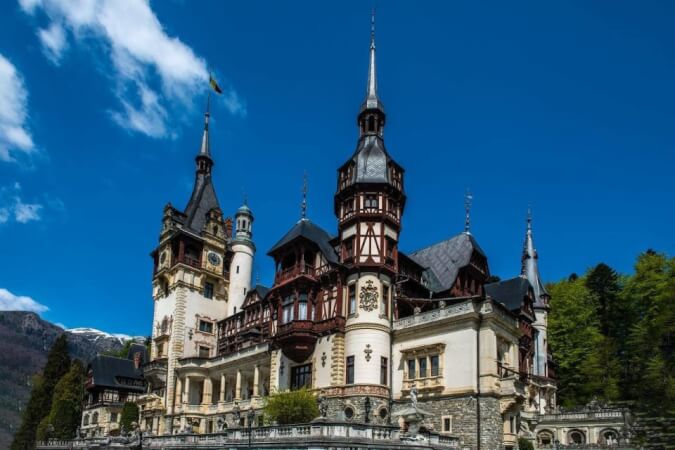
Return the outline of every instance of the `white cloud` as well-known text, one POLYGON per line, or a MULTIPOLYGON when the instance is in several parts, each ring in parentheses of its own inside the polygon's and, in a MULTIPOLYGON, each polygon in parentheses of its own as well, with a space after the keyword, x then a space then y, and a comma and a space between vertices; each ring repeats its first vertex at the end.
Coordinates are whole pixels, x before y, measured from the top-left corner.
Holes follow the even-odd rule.
POLYGON ((38 36, 42 44, 45 54, 53 63, 57 65, 59 64, 63 53, 66 49, 68 45, 65 32, 63 28, 59 23, 54 22, 47 28, 38 30, 38 36))
MULTIPOLYGON (((148 0, 18 0, 22 8, 27 14, 34 14, 39 8, 50 18, 50 27, 38 32, 46 53, 51 60, 58 63, 68 44, 67 39, 71 34, 77 43, 92 38, 105 44, 114 70, 114 90, 122 107, 111 113, 112 119, 122 127, 157 138, 173 136, 169 122, 169 111, 179 111, 190 105, 192 98, 207 89, 208 75, 205 61, 177 37, 169 36, 150 6, 148 0)), ((229 89, 222 98, 226 108, 233 114, 245 115, 245 107, 235 91, 229 89)))
POLYGON ((28 155, 36 150, 30 133, 27 128, 26 121, 28 116, 27 107, 28 93, 21 75, 9 60, 0 53, 0 100, 0 146, 0 161, 15 161, 17 154, 28 155))
POLYGON ((0 288, 0 311, 30 311, 40 313, 50 310, 47 306, 39 303, 30 297, 16 295, 4 288, 0 288))
MULTIPOLYGON (((42 212, 46 209, 44 204, 37 202, 28 202, 24 201, 20 183, 17 182, 10 186, 0 187, 0 225, 13 221, 17 223, 24 224, 29 222, 42 220, 42 212)), ((63 203, 60 199, 56 198, 47 197, 46 201, 48 209, 63 213, 65 209, 63 203)))

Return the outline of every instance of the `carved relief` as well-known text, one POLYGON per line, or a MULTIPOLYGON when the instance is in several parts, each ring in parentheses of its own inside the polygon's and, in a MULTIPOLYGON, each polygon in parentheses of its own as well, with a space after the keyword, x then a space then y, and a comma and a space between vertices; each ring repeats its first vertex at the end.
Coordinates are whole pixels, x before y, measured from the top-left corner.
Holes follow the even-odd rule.
POLYGON ((367 280, 366 285, 361 287, 360 298, 360 308, 368 312, 373 311, 377 307, 378 297, 378 288, 373 285, 373 280, 367 280))

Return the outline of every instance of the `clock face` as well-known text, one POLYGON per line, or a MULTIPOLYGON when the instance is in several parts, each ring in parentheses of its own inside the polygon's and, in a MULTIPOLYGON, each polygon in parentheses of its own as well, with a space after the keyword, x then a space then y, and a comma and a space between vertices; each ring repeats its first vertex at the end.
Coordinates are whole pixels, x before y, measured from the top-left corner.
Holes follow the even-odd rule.
POLYGON ((208 256, 208 260, 212 265, 217 266, 219 265, 221 260, 219 255, 217 253, 213 252, 209 252, 207 258, 208 256))

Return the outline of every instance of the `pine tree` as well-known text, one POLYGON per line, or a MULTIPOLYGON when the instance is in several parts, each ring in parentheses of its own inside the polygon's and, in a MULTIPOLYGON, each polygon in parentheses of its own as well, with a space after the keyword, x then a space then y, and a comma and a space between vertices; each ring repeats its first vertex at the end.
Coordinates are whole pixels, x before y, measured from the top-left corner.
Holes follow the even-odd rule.
POLYGON ((43 373, 35 378, 35 382, 26 408, 22 417, 22 422, 15 436, 11 446, 11 450, 31 450, 35 448, 37 428, 42 420, 50 411, 54 389, 60 378, 68 371, 70 364, 67 348, 67 339, 65 334, 57 338, 50 350, 43 373))
POLYGON ((75 435, 76 430, 79 425, 82 411, 83 398, 84 392, 85 370, 80 361, 76 360, 71 364, 70 370, 59 380, 54 389, 51 409, 49 413, 41 422, 37 431, 37 437, 38 441, 44 440, 48 437, 60 439, 72 439, 75 435), (50 424, 54 428, 50 433, 46 432, 50 424))
POLYGON ((668 259, 665 255, 648 251, 639 256, 635 268, 635 275, 628 280, 623 294, 627 302, 631 304, 636 316, 636 323, 631 327, 628 339, 628 359, 630 379, 626 380, 625 397, 637 401, 638 407, 654 414, 675 414, 675 258, 668 259))

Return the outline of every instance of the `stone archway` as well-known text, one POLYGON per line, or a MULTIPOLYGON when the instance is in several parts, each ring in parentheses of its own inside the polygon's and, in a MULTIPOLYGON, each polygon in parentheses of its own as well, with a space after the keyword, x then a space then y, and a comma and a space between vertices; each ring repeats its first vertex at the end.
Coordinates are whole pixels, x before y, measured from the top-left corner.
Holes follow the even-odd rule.
POLYGON ((574 430, 570 430, 567 434, 567 438, 568 444, 573 444, 577 445, 586 443, 586 435, 584 431, 577 429, 572 429, 574 430))
POLYGON ((548 430, 541 430, 537 435, 537 442, 538 446, 548 446, 553 444, 555 440, 554 438, 554 434, 552 431, 548 430))
POLYGON ((608 428, 609 429, 604 429, 599 433, 598 440, 598 444, 603 445, 611 446, 618 445, 619 441, 619 434, 617 430, 608 428))

